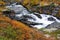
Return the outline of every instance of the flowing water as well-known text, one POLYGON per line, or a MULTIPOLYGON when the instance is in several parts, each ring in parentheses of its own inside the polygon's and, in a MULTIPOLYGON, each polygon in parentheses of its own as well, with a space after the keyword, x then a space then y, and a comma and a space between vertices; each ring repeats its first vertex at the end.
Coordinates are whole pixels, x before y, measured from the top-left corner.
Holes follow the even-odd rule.
POLYGON ((11 9, 9 10, 14 10, 15 14, 16 12, 14 19, 19 20, 26 19, 26 20, 22 22, 24 22, 30 25, 30 26, 38 28, 38 29, 43 28, 55 22, 59 22, 60 24, 60 20, 59 20, 55 17, 51 15, 44 14, 40 14, 35 12, 34 13, 30 13, 26 8, 21 5, 16 5, 16 3, 13 4, 9 6, 7 6, 5 7, 11 9), (36 25, 29 24, 29 22, 32 22, 36 24, 36 25), (34 14, 37 14, 41 16, 41 18, 40 18, 34 14), (29 18, 29 16, 30 16, 30 17, 29 18), (48 18, 49 18, 49 19, 48 20, 48 18), (37 25, 37 23, 38 23, 38 24, 37 25))

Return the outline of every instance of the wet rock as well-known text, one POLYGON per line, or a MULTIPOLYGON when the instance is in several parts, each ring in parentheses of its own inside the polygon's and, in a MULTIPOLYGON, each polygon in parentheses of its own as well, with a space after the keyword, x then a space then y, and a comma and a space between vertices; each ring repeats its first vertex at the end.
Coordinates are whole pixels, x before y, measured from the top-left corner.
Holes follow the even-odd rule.
POLYGON ((38 14, 33 14, 35 15, 39 18, 42 19, 42 17, 38 14))
POLYGON ((43 23, 35 23, 33 22, 29 25, 43 25, 43 23))
POLYGON ((27 15, 23 15, 22 17, 27 19, 31 19, 35 20, 35 18, 31 16, 27 15))
POLYGON ((60 20, 60 17, 58 17, 56 18, 60 20))
POLYGON ((33 25, 31 26, 38 25, 43 25, 43 23, 37 23, 29 21, 22 21, 21 19, 22 22, 30 26, 33 25))
POLYGON ((55 21, 57 20, 52 17, 50 17, 49 16, 48 21, 55 21))
POLYGON ((56 22, 55 22, 51 24, 46 27, 47 28, 59 28, 60 30, 60 23, 56 22))
POLYGON ((44 25, 41 23, 37 23, 29 21, 30 18, 32 21, 32 18, 35 22, 36 19, 35 18, 28 15, 22 15, 22 17, 20 17, 20 21, 22 21, 22 22, 27 24, 30 25, 44 25))

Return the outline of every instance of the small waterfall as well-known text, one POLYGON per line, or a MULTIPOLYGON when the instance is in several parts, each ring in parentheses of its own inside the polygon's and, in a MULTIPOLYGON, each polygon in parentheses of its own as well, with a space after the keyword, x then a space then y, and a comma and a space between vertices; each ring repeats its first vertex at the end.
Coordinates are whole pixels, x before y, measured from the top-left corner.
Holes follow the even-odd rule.
POLYGON ((15 17, 12 19, 19 20, 29 25, 30 26, 38 28, 38 29, 46 27, 47 25, 49 25, 55 22, 55 21, 60 23, 60 20, 57 19, 57 18, 51 15, 47 15, 47 14, 40 14, 35 12, 34 13, 30 13, 25 7, 22 6, 22 5, 16 5, 16 3, 13 4, 9 6, 6 6, 6 8, 9 8, 10 10, 13 10, 15 12, 15 17), (39 15, 41 18, 38 17, 37 14, 39 15), (52 19, 50 19, 48 20, 48 18, 50 18, 51 17, 52 19), (53 19, 54 19, 54 20, 53 19), (51 20, 51 21, 50 21, 51 20))

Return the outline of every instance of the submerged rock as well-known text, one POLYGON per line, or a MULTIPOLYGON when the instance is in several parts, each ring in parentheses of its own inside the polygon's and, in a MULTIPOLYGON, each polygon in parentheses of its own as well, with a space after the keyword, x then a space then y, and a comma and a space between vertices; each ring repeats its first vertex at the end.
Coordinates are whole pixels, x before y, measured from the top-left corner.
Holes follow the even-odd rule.
POLYGON ((53 17, 49 17, 48 20, 49 21, 56 21, 53 17))
POLYGON ((33 13, 35 14, 33 15, 35 15, 39 18, 42 19, 41 15, 33 13))

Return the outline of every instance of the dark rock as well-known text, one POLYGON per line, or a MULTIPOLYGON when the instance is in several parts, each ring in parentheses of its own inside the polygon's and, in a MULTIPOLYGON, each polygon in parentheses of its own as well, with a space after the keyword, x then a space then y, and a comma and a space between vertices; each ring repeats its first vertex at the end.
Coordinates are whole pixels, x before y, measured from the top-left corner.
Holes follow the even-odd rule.
POLYGON ((48 20, 49 21, 56 21, 53 17, 49 17, 48 20))
POLYGON ((27 15, 22 15, 22 17, 20 18, 25 19, 31 19, 35 20, 35 18, 31 16, 27 15))
POLYGON ((12 12, 10 11, 3 11, 3 13, 4 15, 9 16, 9 14, 12 12))
POLYGON ((41 18, 41 19, 43 18, 39 15, 41 14, 33 14, 35 15, 39 18, 41 18))
POLYGON ((11 10, 12 11, 3 11, 3 15, 4 15, 12 19, 14 19, 15 15, 15 12, 11 10))
POLYGON ((29 25, 43 25, 43 23, 35 23, 33 22, 29 25))
POLYGON ((60 20, 60 17, 58 17, 56 18, 60 20))

